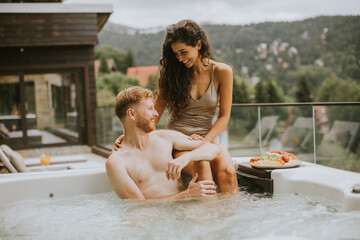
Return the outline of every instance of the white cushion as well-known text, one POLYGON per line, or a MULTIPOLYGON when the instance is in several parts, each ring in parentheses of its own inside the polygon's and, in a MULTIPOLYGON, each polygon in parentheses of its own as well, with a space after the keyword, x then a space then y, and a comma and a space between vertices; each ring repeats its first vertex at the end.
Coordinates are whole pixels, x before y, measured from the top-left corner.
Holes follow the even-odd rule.
POLYGON ((24 162, 23 157, 18 153, 14 151, 8 146, 4 144, 2 146, 1 144, 1 149, 6 155, 15 169, 19 172, 29 172, 29 171, 25 165, 24 162))
POLYGON ((9 159, 8 158, 1 149, 0 147, 0 158, 3 163, 8 170, 12 173, 17 173, 17 171, 12 165, 9 159))
POLYGON ((10 133, 9 131, 3 123, 0 123, 0 136, 1 136, 6 139, 9 138, 10 138, 10 133))

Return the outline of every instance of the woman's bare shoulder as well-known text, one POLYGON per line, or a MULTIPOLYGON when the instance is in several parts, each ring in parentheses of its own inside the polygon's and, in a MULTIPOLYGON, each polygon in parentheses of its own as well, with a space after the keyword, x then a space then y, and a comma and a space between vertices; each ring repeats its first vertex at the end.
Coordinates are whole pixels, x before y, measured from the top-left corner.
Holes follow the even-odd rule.
POLYGON ((214 77, 219 84, 224 83, 224 84, 229 82, 231 84, 233 78, 233 74, 232 67, 227 64, 221 62, 217 62, 213 61, 214 65, 214 77))
POLYGON ((232 75, 232 67, 225 63, 220 62, 212 61, 214 65, 214 69, 215 73, 225 74, 227 73, 231 73, 232 75))

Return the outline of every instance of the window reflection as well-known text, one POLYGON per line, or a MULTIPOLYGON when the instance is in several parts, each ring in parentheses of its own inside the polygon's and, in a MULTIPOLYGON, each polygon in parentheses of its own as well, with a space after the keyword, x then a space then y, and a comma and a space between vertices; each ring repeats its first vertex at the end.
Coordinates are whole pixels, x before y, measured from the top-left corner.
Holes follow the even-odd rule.
POLYGON ((1 76, 0 77, 0 144, 5 144, 19 148, 26 146, 26 143, 31 146, 47 144, 60 144, 79 141, 78 115, 77 82, 77 75, 73 72, 65 72, 63 73, 49 73, 1 76), (22 122, 22 105, 24 109, 23 113, 26 118, 26 123, 22 122), (26 131, 26 135, 23 134, 23 127, 26 131), (23 81, 19 80, 23 75, 23 81))
POLYGON ((21 112, 20 95, 20 91, 19 76, 0 76, 0 139, 0 144, 8 144, 13 146, 18 147, 23 145, 23 136, 22 127, 21 112))
POLYGON ((33 141, 29 141, 30 146, 38 143, 38 136, 41 135, 41 144, 63 143, 78 139, 76 98, 76 83, 74 74, 68 73, 47 73, 45 74, 33 74, 24 76, 25 85, 27 86, 26 103, 26 112, 27 116, 35 116, 35 119, 27 118, 28 132, 29 137, 37 137, 33 141))

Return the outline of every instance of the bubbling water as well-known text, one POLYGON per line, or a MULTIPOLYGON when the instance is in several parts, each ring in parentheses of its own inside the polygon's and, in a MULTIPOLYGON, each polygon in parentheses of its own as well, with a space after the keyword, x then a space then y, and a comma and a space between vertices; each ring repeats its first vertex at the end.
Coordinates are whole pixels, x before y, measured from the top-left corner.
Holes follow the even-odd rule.
POLYGON ((112 192, 102 194, 84 195, 64 199, 30 200, 14 202, 0 205, 0 239, 357 239, 360 235, 360 211, 343 212, 339 204, 329 200, 302 195, 276 195, 272 197, 258 194, 249 194, 245 192, 230 196, 222 195, 210 199, 175 201, 177 202, 142 202, 120 199, 112 192))

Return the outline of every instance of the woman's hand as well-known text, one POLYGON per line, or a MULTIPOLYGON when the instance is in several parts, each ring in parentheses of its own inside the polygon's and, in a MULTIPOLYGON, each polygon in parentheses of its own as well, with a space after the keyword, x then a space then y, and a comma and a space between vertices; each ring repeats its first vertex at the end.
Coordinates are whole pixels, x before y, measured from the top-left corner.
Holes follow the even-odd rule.
POLYGON ((118 137, 115 142, 114 147, 110 154, 114 151, 116 151, 121 148, 122 148, 122 145, 121 145, 124 139, 124 135, 122 135, 118 137))
POLYGON ((187 138, 190 140, 200 140, 205 141, 207 140, 203 137, 197 134, 193 134, 187 138))

